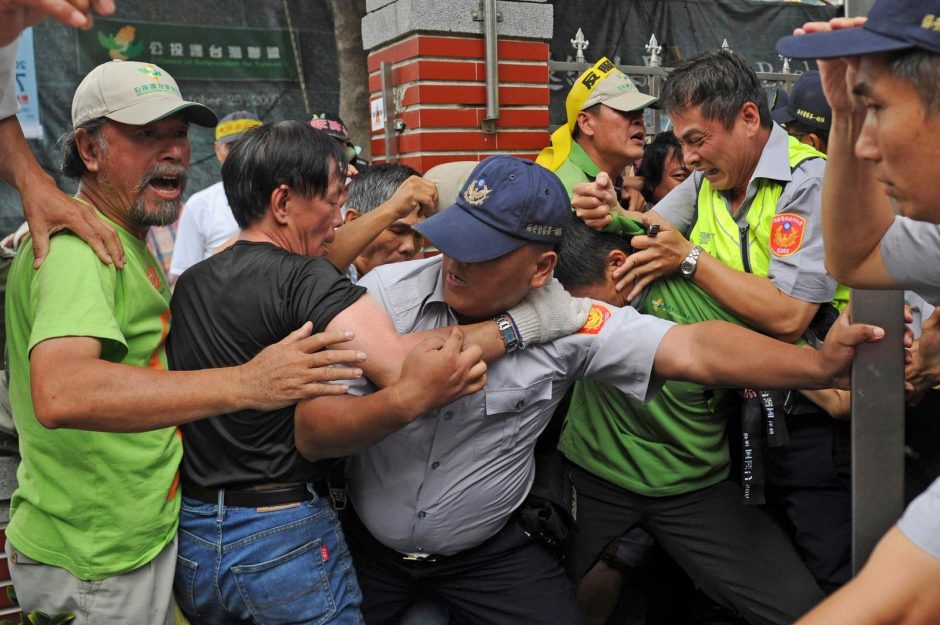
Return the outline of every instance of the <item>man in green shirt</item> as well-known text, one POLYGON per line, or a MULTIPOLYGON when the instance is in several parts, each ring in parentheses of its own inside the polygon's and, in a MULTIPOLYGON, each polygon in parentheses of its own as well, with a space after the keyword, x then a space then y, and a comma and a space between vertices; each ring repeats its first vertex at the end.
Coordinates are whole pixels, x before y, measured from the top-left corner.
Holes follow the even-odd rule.
POLYGON ((551 137, 552 145, 542 150, 536 162, 554 172, 562 182, 571 198, 575 184, 593 181, 600 171, 606 172, 619 189, 625 168, 642 157, 646 138, 643 110, 656 102, 656 98, 639 92, 629 77, 619 70, 605 56, 579 77, 566 98, 567 123, 556 130, 551 137))
POLYGON ((246 409, 267 410, 296 403, 299 399, 346 390, 324 383, 339 377, 324 365, 361 360, 354 351, 315 352, 346 337, 340 332, 310 336, 310 323, 242 366, 185 372, 167 372, 164 343, 169 327, 169 290, 160 266, 143 242, 149 226, 169 224, 178 217, 190 158, 189 123, 213 127, 217 117, 207 107, 183 100, 173 78, 153 64, 113 61, 93 69, 77 88, 72 107, 73 130, 64 137, 63 173, 79 181, 77 201, 93 208, 118 233, 128 261, 122 270, 100 263, 92 246, 68 231, 52 237, 50 253, 38 271, 33 269, 36 251, 30 239, 21 246, 8 276, 6 318, 10 368, 10 398, 20 442, 19 486, 13 494, 6 548, 19 603, 25 612, 76 613, 79 624, 174 623, 172 586, 176 557, 176 533, 180 503, 177 471, 183 447, 176 426, 199 418, 246 409))
MULTIPOLYGON (((652 535, 706 593, 751 623, 791 623, 824 597, 822 592, 785 535, 762 508, 742 505, 742 487, 728 480, 730 460, 724 415, 715 409, 720 391, 687 382, 667 381, 658 396, 645 405, 604 384, 585 379, 575 386, 559 448, 568 459, 578 499, 577 530, 570 546, 569 570, 578 581, 599 561, 606 546, 637 524, 652 535)), ((573 216, 561 244, 555 275, 572 294, 599 299, 618 306, 626 305, 625 293, 616 291, 613 271, 629 261, 629 222, 623 221, 628 236, 595 231, 573 216)), ((655 281, 634 304, 640 311, 681 324, 717 319, 742 324, 697 286, 674 275, 655 281)), ((597 611, 603 603, 595 599, 589 609, 597 611)), ((644 233, 637 225, 634 233, 644 233)))

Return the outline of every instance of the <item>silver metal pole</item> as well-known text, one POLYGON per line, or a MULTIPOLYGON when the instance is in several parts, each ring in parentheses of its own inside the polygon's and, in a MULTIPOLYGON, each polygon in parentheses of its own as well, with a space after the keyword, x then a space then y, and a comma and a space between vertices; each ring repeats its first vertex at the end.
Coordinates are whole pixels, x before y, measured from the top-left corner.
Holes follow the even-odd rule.
POLYGON ((486 86, 486 113, 481 125, 483 133, 492 134, 496 133, 496 123, 499 118, 499 101, 498 92, 497 19, 496 0, 483 0, 483 15, 485 54, 486 86))
POLYGON ((394 124, 393 115, 395 113, 394 98, 394 89, 391 63, 384 61, 380 63, 380 75, 383 111, 384 119, 385 162, 389 163, 394 162, 397 158, 397 135, 394 124))

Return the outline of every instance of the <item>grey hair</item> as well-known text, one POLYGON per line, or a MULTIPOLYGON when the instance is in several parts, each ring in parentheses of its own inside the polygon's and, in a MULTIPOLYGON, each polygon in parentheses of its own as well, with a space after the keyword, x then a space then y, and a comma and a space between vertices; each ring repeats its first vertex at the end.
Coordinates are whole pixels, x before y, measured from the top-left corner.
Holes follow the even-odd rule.
POLYGON ((82 129, 97 140, 100 149, 103 153, 107 151, 107 143, 103 133, 103 129, 107 122, 107 118, 101 117, 89 121, 75 129, 65 132, 59 139, 57 143, 63 158, 62 164, 60 169, 63 175, 73 180, 80 180, 88 171, 81 156, 76 140, 76 133, 78 129, 82 129))
POLYGON ((912 83, 917 90, 926 112, 932 114, 940 113, 940 55, 922 50, 916 49, 887 55, 886 62, 889 72, 912 83))
POLYGON ((368 167, 354 177, 350 183, 346 206, 357 211, 359 215, 370 212, 391 198, 400 185, 410 177, 420 175, 418 171, 406 165, 395 163, 383 163, 368 167))
POLYGON ((729 130, 741 109, 747 101, 754 103, 758 108, 761 126, 770 129, 772 125, 766 94, 750 64, 741 56, 729 51, 720 50, 700 54, 682 63, 669 75, 664 84, 660 98, 660 105, 667 113, 678 112, 694 107, 701 107, 702 116, 707 119, 720 121, 729 130))

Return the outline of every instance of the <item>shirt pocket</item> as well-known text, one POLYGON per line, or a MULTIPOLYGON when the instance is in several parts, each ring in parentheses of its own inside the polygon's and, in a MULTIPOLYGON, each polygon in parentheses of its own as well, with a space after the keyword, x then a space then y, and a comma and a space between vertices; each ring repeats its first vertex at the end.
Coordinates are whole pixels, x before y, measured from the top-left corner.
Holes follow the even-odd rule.
POLYGON ((508 385, 494 388, 488 385, 485 391, 485 413, 484 420, 474 437, 474 457, 479 460, 498 453, 513 449, 520 443, 520 434, 523 424, 535 427, 534 421, 548 421, 550 414, 540 414, 546 409, 541 405, 551 400, 553 381, 550 376, 520 385, 508 385))

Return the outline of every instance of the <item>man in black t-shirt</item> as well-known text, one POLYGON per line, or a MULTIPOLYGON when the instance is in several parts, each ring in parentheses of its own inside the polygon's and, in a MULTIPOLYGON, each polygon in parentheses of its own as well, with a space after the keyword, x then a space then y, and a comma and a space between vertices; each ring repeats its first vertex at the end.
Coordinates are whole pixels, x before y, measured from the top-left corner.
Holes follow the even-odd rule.
MULTIPOLYGON (((305 418, 292 407, 270 412, 245 411, 221 415, 183 426, 184 458, 181 467, 183 498, 175 592, 183 612, 202 623, 258 622, 273 623, 360 623, 361 594, 335 513, 321 495, 332 460, 307 461, 296 449, 295 420, 305 418)), ((223 167, 223 183, 241 233, 234 246, 190 268, 178 280, 172 304, 174 325, 167 341, 170 368, 187 369, 226 366, 244 361, 300 324, 311 321, 316 331, 335 328, 347 311, 381 309, 322 256, 340 222, 339 204, 343 183, 343 156, 337 144, 325 134, 297 122, 279 122, 254 131, 235 146, 223 167)), ((504 351, 503 340, 493 321, 453 332, 445 331, 421 343, 421 337, 399 337, 384 312, 377 312, 348 346, 369 346, 369 360, 360 354, 362 370, 385 389, 370 397, 344 397, 344 419, 357 420, 356 440, 319 441, 317 457, 337 457, 371 444, 405 425, 424 412, 482 388, 486 378, 481 356, 494 359, 504 351), (463 347, 464 334, 481 346, 463 347)), ((537 343, 542 309, 525 310, 537 326, 521 326, 537 343)), ((585 319, 574 317, 560 333, 575 331, 585 319)), ((572 298, 556 293, 563 306, 572 298)), ((338 384, 336 395, 347 389, 338 384)))

